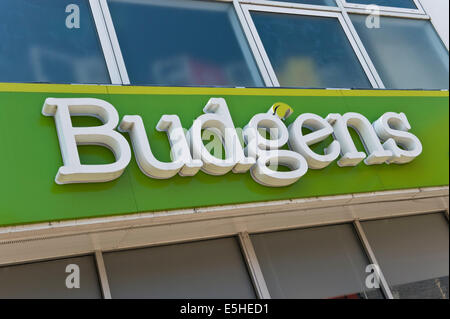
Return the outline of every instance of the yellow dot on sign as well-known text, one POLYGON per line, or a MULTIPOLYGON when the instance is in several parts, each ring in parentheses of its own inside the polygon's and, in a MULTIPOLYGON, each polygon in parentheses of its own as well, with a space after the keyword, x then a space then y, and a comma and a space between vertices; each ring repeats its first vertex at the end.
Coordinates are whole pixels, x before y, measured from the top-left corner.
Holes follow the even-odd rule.
POLYGON ((293 110, 288 104, 281 102, 277 102, 273 104, 271 108, 272 109, 273 115, 277 115, 280 119, 284 120, 288 118, 293 112, 293 110))

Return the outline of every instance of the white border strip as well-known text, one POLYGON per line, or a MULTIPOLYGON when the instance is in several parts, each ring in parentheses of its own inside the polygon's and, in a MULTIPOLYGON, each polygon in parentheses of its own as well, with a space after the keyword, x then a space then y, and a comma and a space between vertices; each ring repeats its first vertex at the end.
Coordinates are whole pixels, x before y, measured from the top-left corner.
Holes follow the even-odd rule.
POLYGON ((101 9, 106 25, 106 27, 110 41, 110 44, 114 53, 121 79, 121 84, 125 85, 129 85, 130 83, 129 77, 127 71, 119 43, 115 30, 112 20, 108 5, 106 0, 97 0, 101 9))
POLYGON ((112 45, 110 39, 105 22, 99 0, 89 0, 91 11, 93 16, 99 39, 103 52, 108 71, 110 76, 111 84, 122 84, 122 81, 112 45))
POLYGON ((268 6, 280 7, 298 9, 316 10, 323 11, 329 11, 338 12, 341 10, 336 6, 315 5, 311 4, 296 3, 284 1, 282 1, 256 0, 240 0, 238 1, 242 4, 250 4, 268 6))

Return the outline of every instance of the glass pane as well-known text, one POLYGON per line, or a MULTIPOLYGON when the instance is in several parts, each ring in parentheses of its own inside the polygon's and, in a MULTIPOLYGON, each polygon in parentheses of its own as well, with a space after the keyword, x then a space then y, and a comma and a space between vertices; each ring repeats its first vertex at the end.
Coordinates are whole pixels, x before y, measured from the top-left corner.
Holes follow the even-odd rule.
POLYGON ((317 5, 332 6, 336 6, 336 4, 335 0, 273 0, 276 1, 286 2, 297 3, 306 4, 317 5))
POLYGON ((0 0, 0 82, 39 82, 62 83, 110 83, 106 65, 97 35, 94 23, 87 0, 42 0, 38 1, 26 0, 0 0), (79 25, 77 24, 76 9, 71 9, 66 13, 66 7, 71 4, 76 5, 79 9, 79 25))
POLYGON ((385 17, 380 17, 380 28, 367 28, 366 23, 367 16, 362 15, 351 15, 351 18, 358 33, 384 83, 386 88, 395 89, 449 89, 449 57, 448 52, 429 21, 422 20, 385 17))
POLYGON ((104 259, 111 291, 113 298, 255 298, 253 287, 251 282, 236 239, 232 238, 219 239, 156 247, 118 252, 104 253, 104 259))
POLYGON ((346 2, 351 3, 367 5, 374 5, 385 6, 402 8, 413 9, 417 9, 416 5, 415 5, 413 0, 346 0, 346 2))
POLYGON ((89 298, 98 299, 102 298, 94 257, 92 256, 84 256, 82 257, 68 258, 56 260, 18 265, 0 267, 0 299, 9 298, 48 298, 52 299, 75 298, 89 298), (79 275, 79 288, 68 288, 66 281, 69 275, 69 287, 73 287, 77 282, 76 275, 77 271, 79 275), (79 272, 73 268, 66 268, 70 265, 74 265, 78 266, 79 272))
POLYGON ((337 18, 307 16, 258 12, 252 12, 251 15, 279 82, 281 86, 290 87, 337 88, 367 88, 371 86, 352 48, 340 23, 337 18))
POLYGON ((252 241, 270 293, 272 298, 347 298, 351 299, 370 298, 383 298, 379 289, 370 289, 366 287, 365 282, 368 275, 366 268, 369 263, 360 245, 352 225, 339 225, 259 234, 250 236, 252 241))
POLYGON ((250 52, 231 3, 217 3, 197 1, 161 0, 150 0, 146 2, 140 2, 124 0, 110 0, 108 3, 131 83, 136 84, 146 84, 192 86, 262 86, 262 82, 250 52))
POLYGON ((363 222, 362 225, 383 272, 396 298, 441 298, 448 299, 449 277, 449 233, 448 222, 443 214, 419 215, 418 216, 387 219, 363 222))

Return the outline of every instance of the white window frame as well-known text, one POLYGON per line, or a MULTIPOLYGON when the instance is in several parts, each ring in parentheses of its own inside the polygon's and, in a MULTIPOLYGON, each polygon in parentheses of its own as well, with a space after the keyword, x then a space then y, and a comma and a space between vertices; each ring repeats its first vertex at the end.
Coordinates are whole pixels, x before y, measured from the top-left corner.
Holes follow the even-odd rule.
MULTIPOLYGON (((250 15, 249 11, 257 11, 287 14, 293 14, 337 18, 341 25, 366 75, 373 88, 384 89, 385 86, 381 78, 349 17, 349 13, 367 15, 372 14, 367 5, 349 3, 345 0, 335 0, 337 6, 327 6, 265 0, 206 0, 210 2, 226 2, 232 4, 243 33, 243 41, 247 42, 251 54, 265 87, 280 87, 278 80, 250 15)), ((123 56, 108 6, 107 0, 89 0, 90 5, 112 84, 119 85, 131 85, 123 56)), ((425 12, 419 0, 413 0, 419 10, 390 7, 380 7, 380 16, 427 20, 431 22, 431 18, 425 12)), ((445 42, 436 30, 443 43, 445 42)))
MULTIPOLYGON (((111 54, 113 54, 116 65, 115 67, 111 61, 111 72, 115 75, 117 73, 116 68, 120 75, 120 81, 116 78, 116 84, 129 85, 131 84, 119 42, 112 19, 107 0, 90 0, 93 13, 95 13, 98 18, 95 22, 99 31, 99 36, 105 55, 105 59, 112 61, 111 54), (110 44, 106 43, 106 38, 109 38, 110 44), (103 21, 101 21, 101 17, 103 17, 103 21)), ((230 3, 234 6, 235 12, 243 30, 243 34, 245 31, 245 25, 242 24, 242 19, 240 15, 240 9, 238 4, 238 0, 208 0, 208 2, 223 2, 230 3)), ((268 74, 259 68, 261 79, 266 87, 272 87, 268 74)), ((258 68, 258 56, 254 55, 255 62, 258 68)), ((250 52, 252 55, 254 51, 249 47, 250 52)), ((253 44, 249 43, 250 47, 253 44)))
MULTIPOLYGON (((424 15, 426 14, 424 10, 419 1, 420 0, 410 0, 413 1, 415 5, 418 9, 401 8, 397 7, 383 6, 378 6, 381 12, 382 11, 405 13, 420 14, 424 15)), ((370 6, 371 5, 352 3, 346 1, 348 0, 341 0, 344 6, 344 7, 352 9, 360 9, 365 10, 367 11, 370 6)))
POLYGON ((280 7, 291 8, 304 9, 309 10, 330 11, 339 12, 340 10, 337 5, 335 6, 316 5, 312 4, 301 3, 297 3, 285 1, 262 0, 240 0, 238 1, 242 4, 249 4, 260 5, 280 7))
MULTIPOLYGON (((341 11, 344 18, 364 56, 375 77, 380 89, 384 89, 386 88, 377 70, 370 57, 370 56, 360 38, 358 33, 355 28, 349 14, 357 14, 362 15, 367 17, 373 12, 369 10, 366 5, 364 9, 358 8, 349 8, 344 6, 345 0, 335 0, 341 11)), ((380 17, 387 17, 403 19, 416 20, 424 20, 428 21, 432 26, 438 37, 442 42, 447 50, 448 52, 448 47, 446 46, 444 41, 438 31, 434 26, 429 15, 427 15, 423 9, 421 12, 415 9, 416 13, 405 12, 404 10, 392 10, 386 11, 380 10, 378 13, 380 17)), ((419 0, 414 0, 419 4, 420 8, 423 8, 420 4, 419 0)))
POLYGON ((107 25, 105 21, 101 6, 99 0, 89 0, 89 4, 94 21, 99 41, 101 46, 111 82, 111 84, 124 84, 121 75, 116 59, 116 52, 114 51, 113 44, 109 35, 107 25))

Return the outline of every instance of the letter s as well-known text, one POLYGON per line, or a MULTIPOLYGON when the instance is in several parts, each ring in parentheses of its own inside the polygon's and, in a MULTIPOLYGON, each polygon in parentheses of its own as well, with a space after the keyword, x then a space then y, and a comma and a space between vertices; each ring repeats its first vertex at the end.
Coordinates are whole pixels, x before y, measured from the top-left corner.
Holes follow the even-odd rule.
POLYGON ((399 164, 408 163, 421 154, 422 150, 422 145, 418 138, 411 133, 407 132, 411 127, 405 114, 401 113, 387 112, 374 122, 373 126, 378 136, 384 143, 383 148, 392 152, 394 155, 385 162, 390 163, 395 163, 399 164), (403 146, 401 148, 397 145, 403 146))

